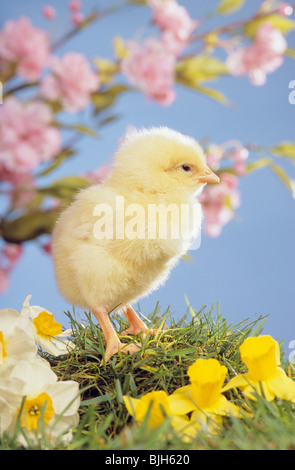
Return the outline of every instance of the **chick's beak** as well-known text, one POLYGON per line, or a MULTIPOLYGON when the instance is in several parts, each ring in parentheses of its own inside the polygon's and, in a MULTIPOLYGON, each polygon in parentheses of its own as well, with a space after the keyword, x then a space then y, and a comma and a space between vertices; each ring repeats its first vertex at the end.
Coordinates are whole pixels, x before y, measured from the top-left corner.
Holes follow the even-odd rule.
POLYGON ((220 182, 220 178, 207 166, 198 174, 197 179, 197 181, 200 183, 218 183, 220 182))

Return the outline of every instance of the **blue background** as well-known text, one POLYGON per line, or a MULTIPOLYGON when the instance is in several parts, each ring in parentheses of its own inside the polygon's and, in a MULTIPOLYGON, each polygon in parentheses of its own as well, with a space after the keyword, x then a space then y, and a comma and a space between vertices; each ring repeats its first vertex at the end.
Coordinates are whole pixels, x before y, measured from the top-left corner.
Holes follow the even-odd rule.
MULTIPOLYGON (((153 310, 158 300, 163 313, 169 305, 177 318, 186 313, 185 295, 197 312, 204 304, 208 309, 219 302, 221 315, 234 324, 248 318, 252 321, 260 315, 269 315, 264 326, 264 333, 269 334, 280 341, 284 340, 284 349, 288 355, 291 351, 288 347, 290 341, 295 339, 295 244, 295 201, 280 180, 268 169, 263 169, 241 178, 242 205, 237 211, 237 217, 225 227, 219 237, 214 239, 203 235, 200 250, 190 252, 191 261, 180 261, 164 287, 140 302, 140 310, 146 315, 153 310)), ((295 105, 291 105, 288 100, 290 81, 295 79, 294 60, 286 59, 282 67, 269 76, 265 87, 252 86, 247 77, 239 78, 225 77, 207 86, 221 90, 236 107, 227 107, 180 86, 176 86, 177 99, 170 107, 163 107, 147 100, 140 92, 128 93, 120 98, 114 110, 121 118, 103 129, 99 139, 85 138, 78 144, 79 154, 67 162, 54 173, 54 178, 71 174, 80 174, 96 168, 109 161, 127 127, 131 125, 138 127, 164 125, 193 136, 199 140, 206 138, 218 144, 234 138, 245 144, 255 143, 268 147, 285 140, 295 141, 295 105)), ((63 312, 71 307, 59 295, 55 283, 52 259, 41 251, 39 242, 31 242, 26 245, 25 253, 11 275, 11 288, 0 297, 0 307, 20 310, 26 295, 32 294, 31 305, 40 305, 54 313, 56 319, 66 327, 68 320, 63 312)), ((113 58, 112 38, 119 34, 125 39, 132 38, 139 28, 151 20, 149 8, 134 6, 111 15, 92 25, 57 51, 60 56, 69 50, 83 53, 90 59, 96 57, 113 58)), ((42 8, 48 2, 33 0, 14 0, 10 2, 1 2, 1 27, 7 19, 29 16, 35 25, 49 30, 55 39, 63 35, 69 26, 68 2, 55 0, 50 2, 58 11, 58 15, 52 24, 42 17, 42 8)), ((232 15, 210 20, 203 30, 250 16, 260 3, 247 1, 242 10, 232 15)), ((188 0, 180 3, 186 6, 193 18, 198 19, 217 5, 216 1, 207 2, 188 0)), ((86 0, 83 5, 83 12, 88 13, 92 6, 108 6, 112 2, 86 0)), ((295 48, 295 34, 287 35, 289 47, 295 48)), ((86 111, 74 119, 82 123, 89 118, 86 111)), ((284 162, 285 167, 294 178, 294 168, 284 162)))

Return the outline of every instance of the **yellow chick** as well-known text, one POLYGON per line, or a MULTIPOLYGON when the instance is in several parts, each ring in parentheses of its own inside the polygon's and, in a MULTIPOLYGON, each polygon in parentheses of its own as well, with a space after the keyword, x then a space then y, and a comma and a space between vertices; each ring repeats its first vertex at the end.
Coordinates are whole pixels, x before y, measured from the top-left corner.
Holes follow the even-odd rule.
POLYGON ((194 139, 165 127, 137 130, 127 133, 115 154, 113 168, 108 178, 101 184, 92 186, 78 193, 73 202, 60 216, 53 233, 53 255, 57 284, 62 295, 71 303, 91 310, 98 321, 106 340, 105 362, 119 350, 125 353, 135 353, 139 347, 134 344, 125 344, 120 341, 109 319, 109 312, 122 310, 131 326, 120 334, 147 334, 148 328, 131 307, 133 303, 162 285, 177 262, 188 249, 201 230, 202 215, 197 196, 206 183, 217 183, 220 179, 207 166, 202 148, 194 139))

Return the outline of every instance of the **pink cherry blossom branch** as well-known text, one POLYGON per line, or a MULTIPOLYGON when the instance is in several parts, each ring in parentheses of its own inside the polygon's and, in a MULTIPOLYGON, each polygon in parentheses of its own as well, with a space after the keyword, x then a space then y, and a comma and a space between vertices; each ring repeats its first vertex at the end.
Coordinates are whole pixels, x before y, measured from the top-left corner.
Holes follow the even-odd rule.
MULTIPOLYGON (((16 87, 13 87, 4 92, 3 98, 5 98, 9 96, 9 95, 13 95, 15 93, 24 89, 40 85, 38 81, 34 81, 36 82, 27 83, 25 82, 15 86, 16 87)), ((5 87, 5 84, 4 85, 5 87)))
POLYGON ((93 22, 97 20, 99 20, 112 13, 127 5, 123 5, 119 7, 112 6, 103 10, 99 12, 98 11, 94 11, 83 21, 72 29, 62 37, 54 43, 52 44, 51 48, 52 52, 64 45, 65 41, 66 42, 78 33, 84 28, 93 22))
MULTIPOLYGON (((203 39, 210 34, 219 33, 225 33, 244 26, 254 20, 266 18, 273 14, 274 14, 278 11, 277 10, 273 10, 265 13, 258 13, 252 17, 248 19, 235 22, 225 26, 217 27, 216 29, 192 36, 191 41, 192 42, 198 41, 203 39)), ((290 4, 291 8, 295 9, 295 4, 290 4)))

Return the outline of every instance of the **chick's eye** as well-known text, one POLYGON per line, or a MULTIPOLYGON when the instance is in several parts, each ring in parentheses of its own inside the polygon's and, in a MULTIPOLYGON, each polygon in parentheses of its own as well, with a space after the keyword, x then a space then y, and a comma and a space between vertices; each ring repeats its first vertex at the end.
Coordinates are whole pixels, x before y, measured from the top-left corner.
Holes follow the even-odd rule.
POLYGON ((184 165, 180 165, 182 166, 180 167, 182 171, 187 172, 191 171, 191 167, 190 165, 182 164, 184 165))

